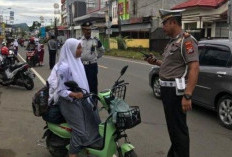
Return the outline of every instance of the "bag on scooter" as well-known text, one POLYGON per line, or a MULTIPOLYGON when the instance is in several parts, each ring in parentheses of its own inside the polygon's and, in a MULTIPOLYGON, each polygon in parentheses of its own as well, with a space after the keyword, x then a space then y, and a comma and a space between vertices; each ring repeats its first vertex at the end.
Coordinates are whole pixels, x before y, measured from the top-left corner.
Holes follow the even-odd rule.
POLYGON ((115 98, 115 99, 111 101, 111 105, 110 106, 111 110, 112 118, 113 123, 115 123, 115 126, 119 129, 129 129, 141 123, 141 119, 139 107, 137 106, 129 106, 124 100, 117 98, 115 98))
POLYGON ((32 106, 34 115, 37 116, 41 116, 45 113, 46 113, 48 109, 48 105, 49 91, 49 85, 47 81, 47 84, 34 94, 32 101, 32 106))

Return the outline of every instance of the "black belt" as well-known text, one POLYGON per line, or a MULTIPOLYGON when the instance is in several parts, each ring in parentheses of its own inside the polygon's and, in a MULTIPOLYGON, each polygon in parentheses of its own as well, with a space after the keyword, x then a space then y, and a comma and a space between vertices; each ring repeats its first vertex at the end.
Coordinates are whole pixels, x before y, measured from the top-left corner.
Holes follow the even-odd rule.
POLYGON ((160 78, 160 80, 165 81, 175 81, 175 79, 170 79, 160 78))
POLYGON ((176 87, 176 82, 174 81, 167 81, 159 80, 160 86, 163 87, 176 87))

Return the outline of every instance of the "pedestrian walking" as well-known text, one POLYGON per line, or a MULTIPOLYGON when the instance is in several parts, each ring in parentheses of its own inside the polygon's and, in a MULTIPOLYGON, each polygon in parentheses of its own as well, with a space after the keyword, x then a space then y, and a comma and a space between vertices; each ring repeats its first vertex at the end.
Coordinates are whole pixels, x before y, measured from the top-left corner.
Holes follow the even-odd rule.
POLYGON ((39 65, 42 66, 44 65, 44 60, 43 62, 44 58, 44 44, 40 44, 39 48, 38 46, 39 58, 39 65))
POLYGON ((14 53, 17 57, 18 51, 18 44, 19 46, 17 39, 15 39, 13 43, 14 53))
POLYGON ((168 152, 167 157, 190 157, 190 143, 188 127, 186 121, 187 111, 191 110, 192 106, 192 102, 191 97, 198 79, 199 67, 199 62, 197 42, 190 34, 184 32, 181 28, 182 10, 172 11, 174 10, 166 10, 160 9, 160 14, 162 21, 164 33, 171 38, 164 50, 163 56, 163 60, 158 60, 152 55, 146 59, 148 63, 160 66, 159 77, 160 77, 161 95, 164 108, 165 116, 168 130, 171 142, 171 146, 168 152))
POLYGON ((57 46, 57 41, 55 40, 55 36, 53 35, 51 35, 51 38, 48 42, 49 57, 49 65, 51 70, 54 66, 56 62, 56 58, 57 46))
POLYGON ((94 37, 91 36, 92 23, 90 22, 86 22, 81 25, 83 35, 81 39, 83 52, 81 56, 81 59, 84 66, 88 82, 90 88, 90 92, 97 94, 98 92, 98 80, 97 76, 98 72, 98 65, 97 63, 98 59, 102 57, 105 51, 105 50, 102 44, 98 38, 94 37))

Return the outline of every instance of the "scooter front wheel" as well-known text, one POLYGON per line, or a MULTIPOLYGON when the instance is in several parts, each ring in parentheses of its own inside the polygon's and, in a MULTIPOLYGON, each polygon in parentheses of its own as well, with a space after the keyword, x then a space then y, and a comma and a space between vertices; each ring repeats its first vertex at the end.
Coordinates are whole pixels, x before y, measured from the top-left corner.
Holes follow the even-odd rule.
POLYGON ((137 155, 134 150, 132 150, 130 151, 125 153, 124 157, 137 157, 137 155))

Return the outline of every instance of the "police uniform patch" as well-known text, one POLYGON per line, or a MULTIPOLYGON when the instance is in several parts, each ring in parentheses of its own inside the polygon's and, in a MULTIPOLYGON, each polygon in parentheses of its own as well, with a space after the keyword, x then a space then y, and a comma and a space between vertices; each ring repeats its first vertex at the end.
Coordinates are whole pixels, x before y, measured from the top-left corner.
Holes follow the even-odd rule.
POLYGON ((188 54, 190 54, 194 53, 194 49, 193 45, 191 41, 187 41, 186 43, 185 41, 185 47, 188 54))

